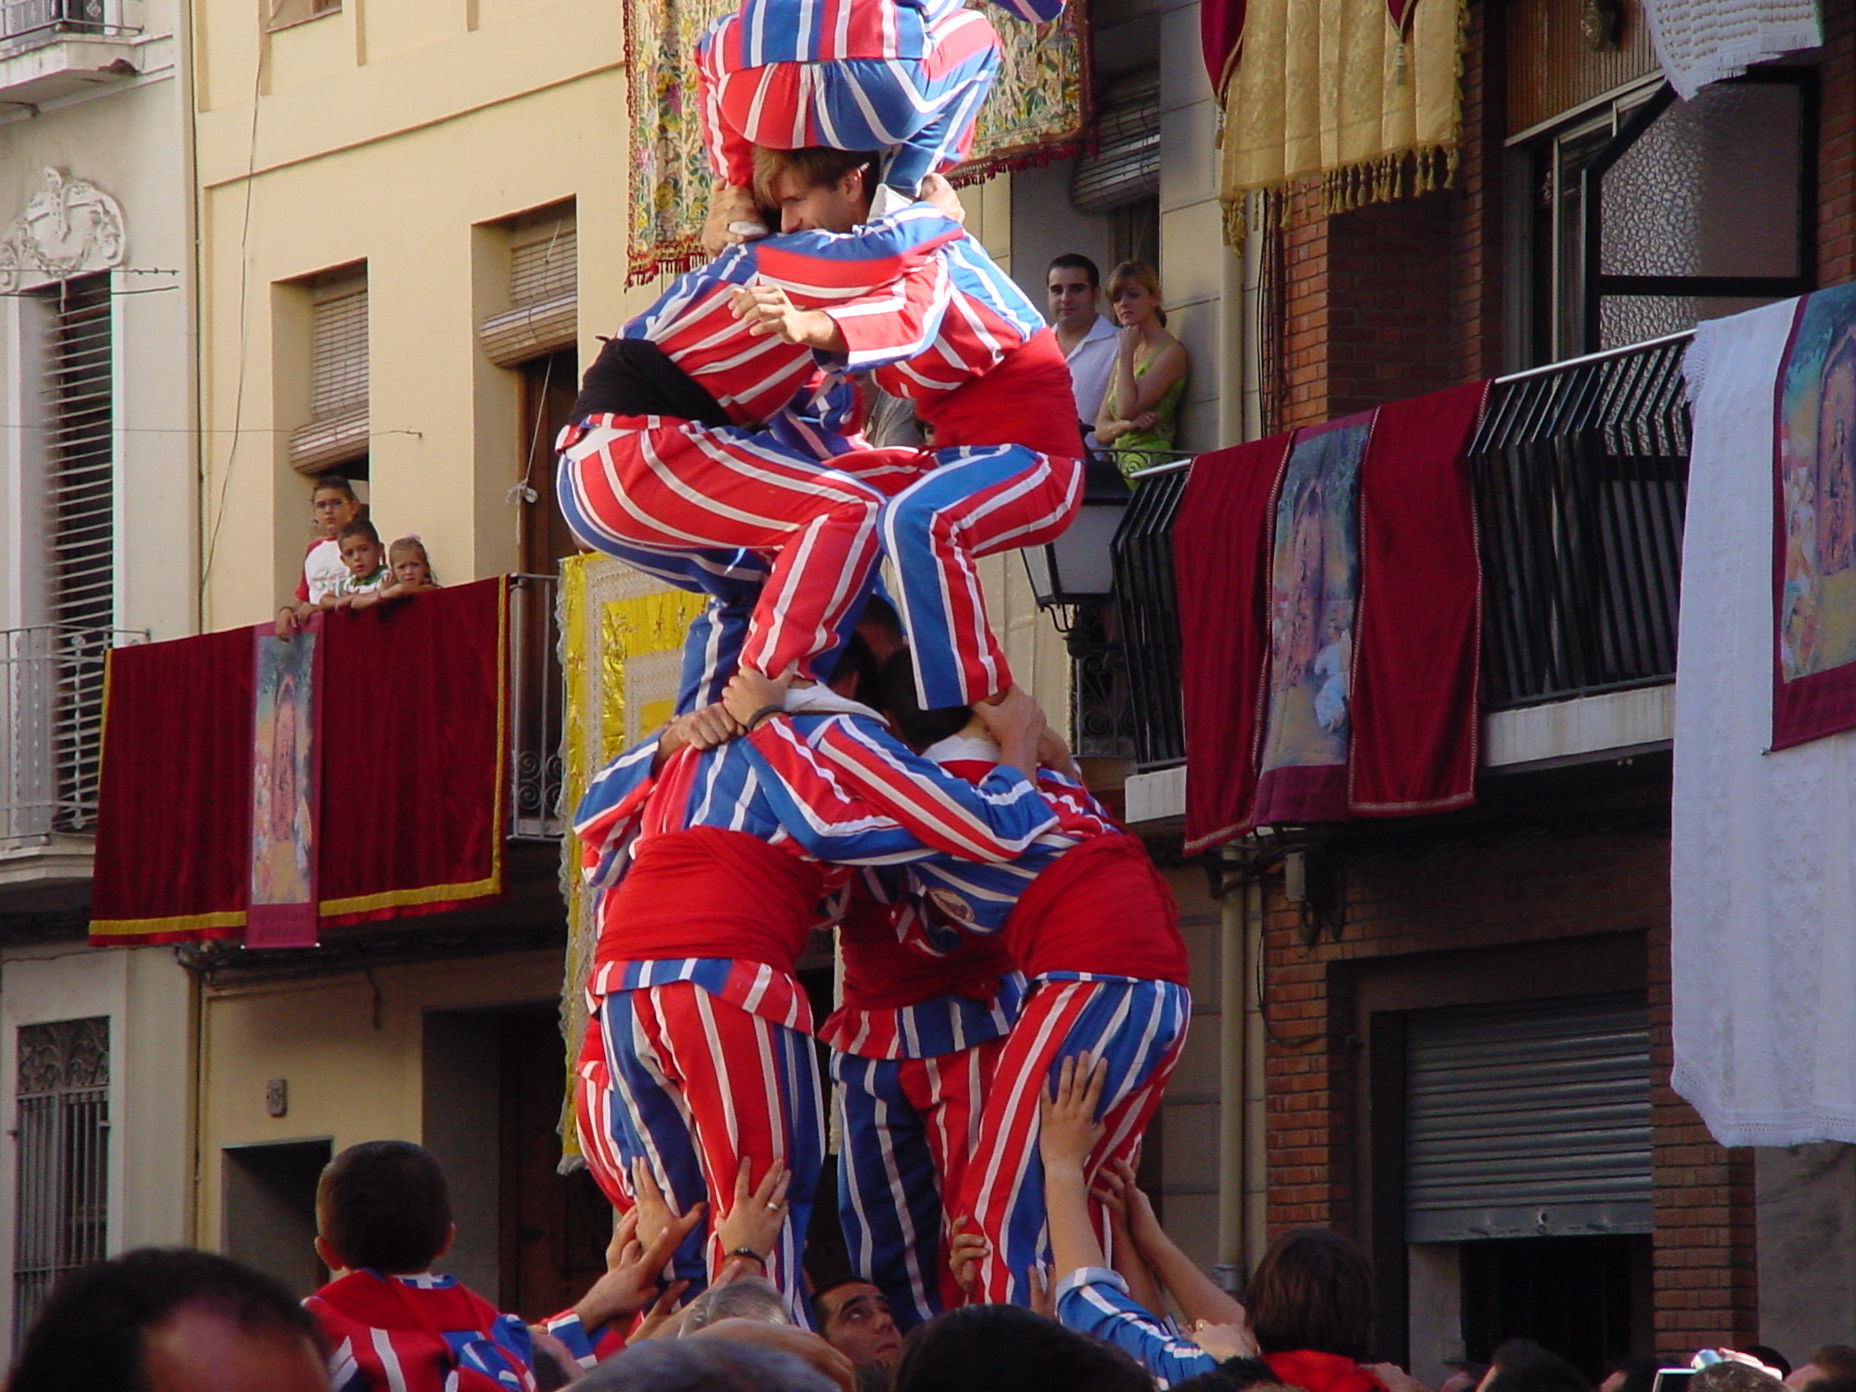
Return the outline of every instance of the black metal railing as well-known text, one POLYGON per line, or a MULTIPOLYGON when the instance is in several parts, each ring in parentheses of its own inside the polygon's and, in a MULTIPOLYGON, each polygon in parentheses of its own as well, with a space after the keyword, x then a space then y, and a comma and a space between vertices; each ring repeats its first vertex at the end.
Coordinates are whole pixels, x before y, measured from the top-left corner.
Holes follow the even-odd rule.
POLYGON ((1125 673, 1134 721, 1133 731, 1136 766, 1149 767, 1179 762, 1185 754, 1179 634, 1171 530, 1186 485, 1188 461, 1182 460, 1151 469, 1137 485, 1113 542, 1116 599, 1115 612, 1125 653, 1125 673))
POLYGON ((509 652, 510 707, 509 834, 511 840, 556 841, 563 831, 558 808, 562 787, 563 684, 556 603, 560 583, 556 575, 518 574, 511 577, 509 652))
MULTIPOLYGON (((1483 706, 1493 711, 1673 680, 1681 545, 1690 436, 1681 362, 1689 335, 1682 334, 1497 379, 1470 453, 1484 581, 1483 706)), ((1180 650, 1171 533, 1187 478, 1186 460, 1150 469, 1135 492, 1113 542, 1116 594, 1110 638, 1123 649, 1117 679, 1127 682, 1137 766, 1159 767, 1184 759, 1180 650)))
POLYGON ((1484 575, 1483 705, 1500 709, 1669 681, 1674 676, 1677 600, 1690 437, 1681 363, 1689 335, 1685 334, 1498 379, 1470 453, 1484 575))

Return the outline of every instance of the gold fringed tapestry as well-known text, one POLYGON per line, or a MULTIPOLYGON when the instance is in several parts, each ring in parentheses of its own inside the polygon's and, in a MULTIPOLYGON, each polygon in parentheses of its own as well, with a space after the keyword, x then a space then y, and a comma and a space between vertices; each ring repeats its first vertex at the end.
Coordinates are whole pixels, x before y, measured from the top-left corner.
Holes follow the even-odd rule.
MULTIPOLYGON (((628 284, 689 268, 704 259, 698 239, 713 183, 700 133, 694 49, 707 26, 739 0, 623 0, 629 116, 628 187, 629 201, 628 284)), ((981 113, 970 158, 955 176, 961 182, 1075 153, 1082 143, 1090 110, 1087 31, 1084 0, 1070 0, 1063 15, 1047 24, 1029 25, 995 7, 984 6, 1002 40, 1000 73, 981 113)))
POLYGON ((1276 196, 1312 188, 1325 215, 1447 186, 1455 174, 1461 135, 1461 62, 1466 22, 1466 0, 1418 0, 1390 7, 1385 0, 1248 0, 1243 19, 1241 48, 1225 91, 1220 181, 1227 239, 1235 246, 1245 236, 1245 202, 1253 190, 1276 196))
MULTIPOLYGON (((565 699, 562 813, 567 820, 593 774, 614 756, 638 742, 672 715, 678 686, 683 639, 690 621, 703 607, 700 596, 661 589, 661 583, 608 557, 582 555, 562 562, 559 625, 565 699)), ((580 876, 579 842, 570 832, 563 837, 561 888, 567 906, 568 938, 560 1017, 568 1067, 568 1092, 562 1115, 563 1166, 577 1163, 579 1152, 573 1120, 571 1074, 588 1023, 584 987, 591 966, 596 935, 592 896, 580 876)))

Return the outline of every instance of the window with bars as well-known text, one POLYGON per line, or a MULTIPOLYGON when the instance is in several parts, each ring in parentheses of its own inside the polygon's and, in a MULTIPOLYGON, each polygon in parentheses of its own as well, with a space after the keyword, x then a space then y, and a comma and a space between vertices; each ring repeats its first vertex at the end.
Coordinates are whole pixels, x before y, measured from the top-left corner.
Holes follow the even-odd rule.
POLYGON ((315 474, 339 465, 350 475, 365 476, 352 465, 366 456, 369 438, 369 373, 368 294, 365 272, 351 270, 320 278, 310 285, 310 351, 309 422, 293 431, 290 442, 291 465, 304 473, 315 474))
POLYGON ((107 1016, 20 1026, 18 1030, 15 1136, 16 1213, 13 1306, 14 1339, 30 1326, 59 1274, 104 1257, 107 1248, 108 1094, 110 1079, 110 1030, 107 1016))

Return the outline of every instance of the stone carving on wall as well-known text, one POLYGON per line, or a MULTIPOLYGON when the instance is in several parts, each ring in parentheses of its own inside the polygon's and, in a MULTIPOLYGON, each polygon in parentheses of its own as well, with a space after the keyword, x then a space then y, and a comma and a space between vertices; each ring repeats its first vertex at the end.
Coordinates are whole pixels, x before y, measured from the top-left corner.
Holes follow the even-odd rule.
POLYGON ((41 189, 28 200, 25 211, 10 224, 0 242, 0 293, 11 292, 27 281, 34 285, 121 265, 127 246, 121 209, 115 199, 87 181, 68 177, 55 168, 46 168, 41 189))

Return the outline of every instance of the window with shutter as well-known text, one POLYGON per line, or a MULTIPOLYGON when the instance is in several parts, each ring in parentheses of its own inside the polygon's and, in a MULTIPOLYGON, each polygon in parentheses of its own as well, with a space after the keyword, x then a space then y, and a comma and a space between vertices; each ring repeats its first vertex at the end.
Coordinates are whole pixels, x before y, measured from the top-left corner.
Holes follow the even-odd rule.
POLYGON ((291 434, 290 461, 297 470, 313 474, 366 456, 369 437, 368 291, 365 275, 344 275, 311 288, 310 420, 291 434))
POLYGON ((1096 153, 1078 159, 1072 177, 1071 200, 1078 212, 1103 213, 1158 196, 1160 180, 1160 89, 1158 69, 1149 69, 1118 81, 1105 96, 1098 121, 1096 153))
POLYGON ((577 229, 571 204, 519 218, 509 229, 509 309, 487 316, 480 325, 480 341, 489 360, 507 368, 576 346, 578 327, 577 286, 577 229))

